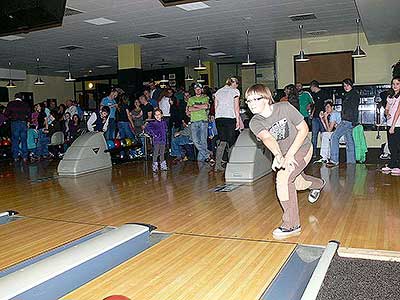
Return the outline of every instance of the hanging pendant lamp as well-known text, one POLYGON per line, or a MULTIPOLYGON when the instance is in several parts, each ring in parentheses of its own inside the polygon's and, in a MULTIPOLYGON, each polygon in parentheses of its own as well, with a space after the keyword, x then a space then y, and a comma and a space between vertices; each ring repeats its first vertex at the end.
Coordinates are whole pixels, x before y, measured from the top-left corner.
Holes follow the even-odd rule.
POLYGON ((201 55, 200 42, 200 38, 201 37, 197 36, 198 52, 198 64, 195 68, 194 66, 194 70, 199 71, 205 70, 207 69, 206 66, 203 65, 201 61, 201 55))
POLYGON ((71 72, 71 54, 69 53, 67 54, 68 58, 68 76, 65 80, 65 82, 74 82, 76 79, 72 77, 71 72))
POLYGON ((305 62, 309 61, 309 58, 305 56, 305 52, 304 54, 302 39, 303 41, 303 25, 299 25, 300 37, 300 48, 299 55, 295 58, 296 62, 305 62))
MULTIPOLYGON (((193 81, 193 78, 189 75, 191 74, 188 73, 186 77, 185 76, 185 81, 193 81)), ((188 70, 187 68, 188 72, 189 72, 190 69, 190 56, 187 56, 187 64, 188 70)))
POLYGON ((356 19, 357 33, 357 45, 355 50, 353 51, 352 56, 354 58, 361 58, 366 57, 366 52, 361 49, 360 42, 360 31, 359 33, 360 19, 358 18, 356 19))
POLYGON ((251 62, 250 59, 250 55, 249 38, 249 32, 250 31, 246 30, 246 36, 247 52, 247 61, 242 63, 242 66, 251 66, 256 64, 255 62, 251 62))
POLYGON ((35 80, 34 85, 41 86, 42 86, 46 83, 41 79, 40 74, 40 58, 38 57, 36 58, 37 66, 37 79, 35 80))
POLYGON ((9 80, 7 86, 6 84, 6 88, 16 88, 16 86, 14 82, 12 81, 11 76, 11 63, 10 60, 8 64, 9 66, 9 80))

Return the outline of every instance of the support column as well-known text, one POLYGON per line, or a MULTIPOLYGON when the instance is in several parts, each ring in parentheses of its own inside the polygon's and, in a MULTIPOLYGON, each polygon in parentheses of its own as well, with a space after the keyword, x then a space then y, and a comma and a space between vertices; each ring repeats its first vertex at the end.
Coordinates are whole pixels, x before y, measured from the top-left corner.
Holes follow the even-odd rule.
POLYGON ((124 44, 118 46, 118 83, 121 88, 130 96, 135 96, 143 91, 143 74, 141 58, 141 45, 137 44, 124 44))

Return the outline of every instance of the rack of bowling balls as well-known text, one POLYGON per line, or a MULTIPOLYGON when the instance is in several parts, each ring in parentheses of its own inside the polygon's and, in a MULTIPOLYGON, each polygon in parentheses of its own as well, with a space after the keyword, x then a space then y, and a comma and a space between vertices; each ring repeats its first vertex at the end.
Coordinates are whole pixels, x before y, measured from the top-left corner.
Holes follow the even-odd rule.
POLYGON ((142 146, 142 144, 139 140, 127 138, 122 139, 106 140, 107 146, 107 150, 104 151, 106 152, 110 152, 111 155, 118 155, 121 151, 128 150, 136 150, 134 149, 140 150, 142 146))
POLYGON ((0 157, 2 158, 6 158, 10 156, 11 156, 11 139, 9 138, 0 138, 0 157))

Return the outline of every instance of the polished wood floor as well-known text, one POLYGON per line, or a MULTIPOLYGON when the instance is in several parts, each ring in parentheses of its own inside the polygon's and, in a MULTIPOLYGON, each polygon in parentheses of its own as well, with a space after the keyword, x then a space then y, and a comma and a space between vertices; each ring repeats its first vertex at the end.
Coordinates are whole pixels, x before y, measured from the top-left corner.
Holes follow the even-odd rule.
POLYGON ((228 299, 257 299, 284 263, 296 244, 325 245, 331 240, 338 240, 343 247, 381 250, 400 251, 400 178, 380 173, 377 165, 354 165, 328 169, 320 165, 310 165, 306 173, 324 177, 328 183, 316 204, 308 204, 306 191, 298 193, 303 234, 298 237, 279 242, 273 240, 271 233, 274 228, 280 225, 282 213, 276 197, 273 174, 269 175, 250 186, 242 186, 229 193, 214 193, 213 188, 224 182, 222 174, 213 172, 209 167, 190 162, 170 166, 170 171, 153 175, 148 162, 139 162, 115 165, 112 169, 76 178, 58 178, 56 174, 56 162, 42 162, 30 165, 18 164, 0 164, 0 211, 17 210, 26 220, 0 226, 1 241, 12 237, 12 244, 23 245, 25 239, 30 244, 20 253, 5 241, 0 246, 0 260, 5 262, 0 268, 11 265, 108 225, 118 226, 128 222, 140 222, 155 224, 160 231, 173 233, 173 236, 89 284, 72 293, 70 299, 99 299, 110 292, 128 293, 135 299, 200 299, 197 295, 202 295, 201 299, 228 299), (29 222, 40 224, 44 236, 29 230, 29 222), (176 269, 171 269, 167 266, 176 260, 176 269), (224 264, 214 270, 212 266, 220 262, 224 264), (134 269, 148 270, 139 275, 134 269), (56 226, 65 227, 59 230, 56 226))
POLYGON ((142 254, 126 262, 62 298, 62 299, 89 300, 99 300, 111 295, 125 295, 131 299, 150 300, 193 299, 211 300, 220 299, 258 299, 280 269, 295 246, 295 244, 238 240, 236 239, 216 238, 181 235, 175 235, 156 245, 142 254))
MULTIPOLYGON (((253 239, 272 240, 271 231, 281 223, 281 209, 276 198, 273 175, 268 175, 251 186, 243 186, 229 193, 215 193, 211 190, 217 185, 223 183, 222 174, 216 174, 205 167, 199 168, 197 164, 188 162, 172 166, 167 173, 153 175, 146 163, 139 162, 113 166, 110 170, 77 178, 56 178, 41 182, 37 180, 55 175, 55 163, 48 165, 9 166, 2 168, 0 211, 11 209, 19 211, 22 215, 27 216, 99 225, 120 225, 127 222, 144 222, 156 225, 161 231, 170 232, 253 239)), ((311 165, 307 172, 311 174, 320 175, 328 181, 318 203, 308 204, 306 192, 299 192, 299 204, 301 217, 302 235, 288 241, 298 243, 324 245, 331 239, 340 241, 342 246, 349 247, 400 251, 400 178, 379 173, 377 165, 356 165, 331 169, 327 169, 318 165, 311 165)))

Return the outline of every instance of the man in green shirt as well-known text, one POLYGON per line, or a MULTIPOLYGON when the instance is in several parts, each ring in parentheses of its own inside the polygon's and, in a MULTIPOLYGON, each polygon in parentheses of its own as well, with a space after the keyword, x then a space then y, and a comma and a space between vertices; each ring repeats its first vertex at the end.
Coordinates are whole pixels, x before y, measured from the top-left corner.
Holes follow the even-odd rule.
POLYGON ((202 94, 202 85, 198 83, 194 86, 195 96, 188 99, 187 106, 187 113, 191 119, 191 123, 192 139, 194 144, 198 151, 198 161, 206 161, 209 155, 207 147, 208 129, 208 120, 207 111, 209 107, 209 98, 205 95, 202 94))
POLYGON ((296 88, 299 94, 299 110, 302 115, 307 123, 308 124, 310 124, 309 120, 311 107, 313 103, 313 99, 310 93, 306 91, 303 90, 303 86, 302 83, 298 82, 297 84, 296 82, 296 88))

